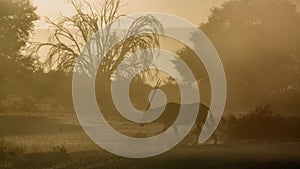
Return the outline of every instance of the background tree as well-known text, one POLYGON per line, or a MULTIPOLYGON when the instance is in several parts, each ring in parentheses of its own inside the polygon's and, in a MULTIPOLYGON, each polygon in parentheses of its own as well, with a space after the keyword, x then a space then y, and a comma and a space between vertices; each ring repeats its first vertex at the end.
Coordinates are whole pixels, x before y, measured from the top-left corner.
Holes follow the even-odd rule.
MULTIPOLYGON (((95 1, 92 3, 82 0, 72 0, 71 3, 76 12, 72 17, 62 16, 55 21, 47 20, 50 25, 49 30, 51 34, 48 42, 34 44, 34 50, 38 55, 40 51, 45 49, 48 51, 44 64, 46 70, 55 71, 66 72, 68 77, 65 79, 69 79, 70 73, 73 73, 73 69, 78 57, 81 55, 84 58, 80 64, 81 68, 75 71, 81 71, 87 73, 88 77, 93 72, 98 71, 96 83, 96 88, 97 98, 106 98, 104 103, 105 107, 109 108, 108 112, 112 112, 111 108, 113 104, 109 98, 111 94, 110 87, 112 76, 116 74, 117 67, 120 65, 123 69, 118 72, 123 78, 127 76, 129 71, 134 70, 136 72, 143 67, 147 67, 151 65, 151 61, 155 54, 151 50, 140 56, 128 57, 132 54, 137 51, 148 48, 150 49, 159 47, 159 36, 156 34, 162 32, 162 26, 158 20, 152 16, 148 15, 133 19, 129 29, 117 36, 115 30, 112 29, 111 24, 123 16, 119 12, 121 5, 120 0, 113 0, 95 1), (95 56, 101 57, 106 56, 102 61, 99 67, 96 66, 95 60, 95 56), (121 40, 111 49, 107 49, 110 44, 115 40, 121 40), (94 45, 88 44, 92 41, 94 45), (103 53, 108 50, 108 54, 103 53)), ((67 90, 69 100, 71 100, 71 80, 69 83, 67 90)), ((149 86, 142 84, 140 80, 137 80, 140 85, 149 88, 149 86)), ((120 76, 113 76, 116 77, 120 78, 120 76)), ((143 90, 138 91, 142 92, 143 90)))
POLYGON ((29 74, 33 71, 34 67, 34 60, 24 54, 27 52, 25 48, 30 34, 33 30, 34 24, 33 22, 39 18, 35 12, 36 8, 32 6, 29 0, 0 0, 0 62, 0 99, 5 97, 8 93, 20 94, 26 91, 26 83, 22 84, 21 82, 27 78, 29 74))
MULTIPOLYGON (((104 55, 104 51, 112 39, 122 39, 122 37, 117 37, 115 33, 111 29, 111 24, 122 16, 119 12, 120 6, 120 0, 106 0, 103 2, 97 0, 98 4, 93 4, 83 1, 78 1, 72 0, 71 2, 77 13, 71 17, 62 16, 55 22, 48 19, 48 23, 52 26, 53 31, 47 43, 39 43, 37 46, 37 51, 46 46, 50 47, 45 63, 48 69, 64 70, 64 71, 68 72, 72 71, 76 60, 82 51, 82 47, 89 41, 94 41, 97 47, 91 46, 86 46, 89 55, 102 56, 104 55), (96 34, 96 38, 90 39, 97 31, 101 32, 96 34), (102 30, 105 26, 107 30, 102 30), (91 52, 95 52, 92 55, 91 52), (97 49, 96 51, 92 49, 97 49)), ((124 34, 129 36, 130 38, 125 39, 111 49, 100 65, 99 71, 110 77, 116 69, 119 64, 124 60, 129 53, 132 53, 140 49, 155 47, 159 45, 158 35, 154 34, 160 32, 162 29, 161 23, 152 16, 148 15, 136 19, 132 24, 129 30, 124 34), (150 29, 153 33, 148 33, 150 29), (138 33, 140 35, 134 35, 138 33)), ((136 58, 137 64, 131 64, 132 66, 149 65, 152 55, 150 54, 146 57, 140 58, 136 58)), ((87 69, 96 68, 93 60, 91 60, 85 60, 82 64, 89 72, 94 71, 87 69)), ((86 58, 91 59, 91 56, 86 58)))
MULTIPOLYGON (((228 103, 234 103, 229 106, 231 110, 240 111, 247 110, 256 105, 268 103, 272 105, 275 111, 298 111, 296 100, 300 99, 300 83, 299 79, 300 73, 299 65, 300 61, 300 50, 299 46, 300 42, 300 17, 295 5, 286 0, 267 0, 263 1, 257 0, 238 0, 225 2, 221 7, 212 9, 207 23, 201 24, 200 29, 206 33, 215 46, 225 67, 228 83, 228 103)), ((187 47, 178 53, 184 60, 193 60, 193 55, 187 47)), ((190 66, 198 72, 204 72, 197 75, 205 78, 205 71, 196 64, 191 63, 190 66)))
POLYGON ((33 22, 38 19, 38 17, 35 12, 36 8, 32 6, 29 0, 1 0, 0 3, 0 28, 1 32, 0 41, 0 51, 1 59, 13 60, 18 61, 22 58, 21 50, 26 44, 28 40, 30 34, 33 30, 34 25, 33 22))

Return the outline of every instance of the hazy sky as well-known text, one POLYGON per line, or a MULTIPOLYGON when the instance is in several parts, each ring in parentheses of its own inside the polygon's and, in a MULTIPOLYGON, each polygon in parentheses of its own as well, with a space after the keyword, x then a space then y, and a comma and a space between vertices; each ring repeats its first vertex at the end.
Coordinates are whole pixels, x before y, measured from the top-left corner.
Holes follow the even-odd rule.
MULTIPOLYGON (((206 21, 209 14, 209 10, 214 6, 219 6, 223 2, 227 0, 122 0, 122 3, 126 5, 122 8, 121 13, 128 14, 140 12, 163 12, 179 16, 186 19, 196 25, 206 21)), ((72 7, 68 2, 68 0, 32 0, 34 5, 38 7, 38 12, 42 19, 47 16, 53 19, 57 18, 60 13, 69 16, 75 13, 72 7)), ((46 23, 40 20, 37 24, 37 29, 43 28, 47 28, 46 23)), ((88 1, 94 1, 90 0, 88 1)))

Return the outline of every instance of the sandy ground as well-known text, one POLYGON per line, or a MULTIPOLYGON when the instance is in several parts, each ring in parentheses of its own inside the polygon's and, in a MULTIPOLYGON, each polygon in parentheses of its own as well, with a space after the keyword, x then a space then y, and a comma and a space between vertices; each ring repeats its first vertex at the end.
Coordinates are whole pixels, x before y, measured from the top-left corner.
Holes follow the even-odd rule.
MULTIPOLYGON (((0 114, 0 138, 17 146, 23 146, 25 149, 25 154, 17 155, 10 155, 0 161, 0 169, 13 168, 50 168, 56 169, 63 168, 67 169, 72 168, 87 168, 91 169, 102 168, 110 169, 125 168, 177 168, 232 169, 254 169, 258 168, 267 169, 271 169, 300 168, 300 141, 282 141, 264 142, 255 140, 251 141, 238 141, 215 145, 202 145, 192 146, 191 144, 196 137, 190 136, 173 149, 161 155, 144 159, 130 159, 116 156, 109 153, 96 146, 84 133, 78 123, 75 116, 71 114, 59 114, 50 116, 45 114, 32 114, 28 115, 20 114, 0 114), (68 153, 52 151, 54 146, 60 146, 66 149, 68 153)), ((122 123, 114 122, 118 126, 125 132, 129 132, 129 125, 122 123)), ((155 130, 160 126, 154 126, 155 130)), ((136 134, 141 132, 136 130, 136 134)))
POLYGON ((300 168, 299 142, 287 145, 280 144, 271 144, 261 145, 257 144, 253 145, 245 144, 246 145, 226 146, 216 145, 192 147, 178 147, 164 154, 150 158, 142 159, 130 159, 116 156, 102 150, 96 151, 85 151, 69 153, 65 154, 61 153, 35 153, 18 156, 11 158, 3 163, 0 168, 48 168, 59 169, 80 168, 84 169, 111 168, 170 168, 200 168, 213 169, 218 168, 246 169, 250 168, 257 169, 283 169, 287 168, 292 169, 300 168))

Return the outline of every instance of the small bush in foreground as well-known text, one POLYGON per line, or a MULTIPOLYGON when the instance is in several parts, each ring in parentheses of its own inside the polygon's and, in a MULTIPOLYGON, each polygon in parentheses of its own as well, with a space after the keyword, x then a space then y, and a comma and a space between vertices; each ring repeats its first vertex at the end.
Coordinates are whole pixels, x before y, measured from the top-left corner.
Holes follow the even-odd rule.
POLYGON ((51 152, 58 153, 67 154, 67 149, 63 146, 54 146, 51 151, 51 152))
POLYGON ((15 156, 24 154, 26 149, 25 146, 18 146, 12 143, 10 143, 4 140, 0 140, 0 160, 2 160, 10 156, 15 156))

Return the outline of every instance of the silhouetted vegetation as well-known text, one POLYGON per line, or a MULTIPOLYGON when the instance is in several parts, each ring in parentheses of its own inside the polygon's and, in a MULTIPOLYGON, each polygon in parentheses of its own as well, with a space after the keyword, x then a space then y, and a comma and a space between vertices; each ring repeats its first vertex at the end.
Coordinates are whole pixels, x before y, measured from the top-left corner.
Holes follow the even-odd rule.
POLYGON ((25 153, 25 148, 26 150, 25 146, 23 146, 15 145, 14 143, 10 143, 1 139, 0 140, 0 161, 5 159, 9 157, 10 156, 17 156, 21 155, 25 153))
MULTIPOLYGON (((133 53, 139 50, 149 48, 154 48, 159 46, 159 36, 156 34, 162 32, 162 27, 160 23, 157 19, 150 15, 143 16, 135 19, 123 36, 128 36, 128 38, 122 39, 124 37, 117 36, 116 31, 111 28, 111 24, 116 21, 123 15, 119 13, 121 6, 120 0, 112 0, 98 1, 99 5, 95 5, 85 1, 81 1, 71 0, 72 5, 76 12, 76 15, 70 17, 62 16, 55 22, 48 19, 47 22, 52 26, 49 28, 55 30, 49 37, 49 42, 36 44, 35 49, 37 53, 45 47, 49 47, 45 63, 45 67, 51 70, 62 70, 66 72, 73 72, 73 68, 78 58, 82 53, 85 57, 84 63, 79 63, 82 68, 86 72, 91 73, 98 69, 102 76, 109 78, 124 59, 128 59, 128 54, 133 53), (95 58, 102 57, 106 56, 99 67, 94 65, 95 58), (111 49, 107 49, 110 43, 114 42, 117 39, 121 41, 111 49), (97 46, 90 45, 85 45, 89 42, 93 42, 97 46), (85 46, 85 50, 81 49, 85 46)), ((135 58, 135 61, 142 62, 139 64, 149 65, 149 61, 153 56, 153 52, 143 57, 135 58)))
POLYGON ((0 40, 0 111, 4 111, 3 108, 7 106, 1 100, 7 100, 8 95, 18 95, 18 97, 22 97, 26 96, 27 89, 29 89, 33 79, 31 77, 33 70, 35 72, 34 59, 25 54, 26 52, 26 47, 30 34, 33 30, 34 26, 33 22, 39 18, 35 12, 36 8, 32 6, 29 0, 20 1, 18 0, 0 0, 0 29, 1 33, 0 40))
POLYGON ((67 154, 67 149, 63 146, 54 146, 51 151, 51 152, 56 153, 67 154))
POLYGON ((239 115, 231 115, 226 121, 226 126, 222 126, 226 128, 229 137, 233 139, 244 140, 250 139, 253 140, 262 140, 260 139, 269 140, 292 140, 300 138, 300 118, 291 116, 285 117, 279 114, 273 112, 270 106, 267 105, 263 106, 258 106, 251 111, 247 113, 239 115))
MULTIPOLYGON (((212 8, 207 23, 202 23, 199 28, 207 35, 217 49, 225 69, 228 86, 228 99, 227 111, 246 111, 256 105, 269 103, 275 110, 284 113, 299 113, 300 87, 300 50, 299 46, 300 42, 300 15, 296 5, 292 4, 290 0, 238 0, 236 1, 228 1, 224 3, 219 7, 212 8)), ((200 82, 199 86, 205 87, 206 92, 210 89, 209 79, 205 70, 200 61, 190 49, 185 48, 177 52, 181 57, 189 66, 193 71, 196 77, 200 82)), ((190 38, 195 41, 197 37, 194 36, 190 38)))

